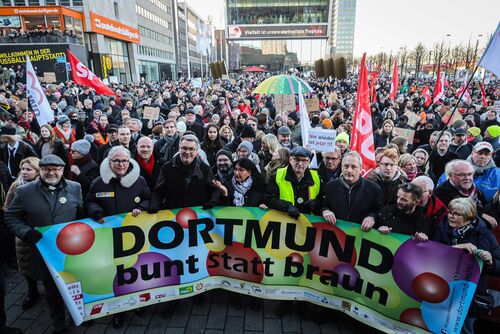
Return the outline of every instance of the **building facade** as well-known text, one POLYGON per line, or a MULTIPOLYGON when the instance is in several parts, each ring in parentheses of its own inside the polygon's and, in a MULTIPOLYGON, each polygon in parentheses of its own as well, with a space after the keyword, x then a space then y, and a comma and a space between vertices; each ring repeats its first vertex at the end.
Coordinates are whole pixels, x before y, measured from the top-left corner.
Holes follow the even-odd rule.
POLYGON ((331 27, 330 29, 331 35, 328 41, 329 43, 329 57, 334 57, 334 58, 342 56, 346 58, 348 61, 352 61, 353 54, 356 8, 356 0, 333 0, 331 27))

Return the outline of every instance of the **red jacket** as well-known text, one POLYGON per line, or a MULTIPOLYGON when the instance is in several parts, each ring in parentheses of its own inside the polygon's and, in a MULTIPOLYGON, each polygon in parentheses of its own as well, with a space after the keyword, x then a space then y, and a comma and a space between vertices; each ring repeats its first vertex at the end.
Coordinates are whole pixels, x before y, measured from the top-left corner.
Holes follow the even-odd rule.
POLYGON ((437 197, 433 194, 429 199, 427 205, 424 209, 424 217, 430 219, 432 223, 436 223, 436 224, 442 221, 446 214, 447 214, 448 210, 444 203, 437 197))

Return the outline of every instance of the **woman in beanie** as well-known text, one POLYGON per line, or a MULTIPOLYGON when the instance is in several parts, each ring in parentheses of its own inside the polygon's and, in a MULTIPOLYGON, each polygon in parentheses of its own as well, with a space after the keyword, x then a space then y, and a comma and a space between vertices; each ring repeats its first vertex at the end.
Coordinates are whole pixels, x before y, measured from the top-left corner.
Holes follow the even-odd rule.
POLYGON ((71 127, 70 119, 67 116, 63 115, 58 118, 55 129, 54 130, 55 135, 63 142, 67 150, 68 149, 69 149, 71 145, 76 139, 76 134, 75 130, 71 127))
MULTIPOLYGON (((25 310, 29 309, 39 298, 39 292, 37 286, 37 281, 30 277, 30 255, 31 251, 29 246, 19 238, 16 238, 16 256, 18 264, 18 270, 20 274, 26 277, 28 288, 28 293, 22 304, 22 308, 25 310)), ((12 201, 17 190, 21 186, 36 179, 40 175, 39 159, 35 157, 29 157, 22 160, 20 164, 20 172, 18 176, 11 186, 6 195, 5 201, 3 206, 3 210, 7 209, 12 201)))
POLYGON ((71 148, 70 153, 73 162, 70 168, 68 179, 77 182, 81 185, 82 193, 83 197, 85 198, 91 183, 100 175, 98 164, 94 161, 91 152, 90 154, 91 144, 87 139, 82 139, 74 142, 71 148))
POLYGON ((55 131, 51 125, 46 124, 40 127, 40 136, 39 140, 35 143, 35 150, 38 156, 41 158, 45 157, 46 155, 53 154, 59 157, 66 163, 65 172, 64 176, 67 176, 69 172, 69 159, 68 152, 65 147, 62 141, 55 135, 55 131))

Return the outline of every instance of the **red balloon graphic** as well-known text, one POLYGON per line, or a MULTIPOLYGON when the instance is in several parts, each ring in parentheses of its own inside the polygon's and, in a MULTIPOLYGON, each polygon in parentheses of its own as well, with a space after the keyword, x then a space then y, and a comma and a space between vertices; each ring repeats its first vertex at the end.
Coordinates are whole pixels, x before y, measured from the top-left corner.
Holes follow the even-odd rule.
POLYGON ((68 255, 77 255, 81 254, 85 252, 92 247, 95 239, 95 234, 92 228, 86 224, 81 222, 76 222, 67 225, 60 231, 56 239, 56 244, 60 251, 68 255))
POLYGON ((182 226, 184 228, 188 228, 188 224, 189 220, 193 220, 198 218, 196 212, 190 208, 184 208, 177 212, 176 217, 176 222, 182 226))
POLYGON ((207 258, 207 269, 210 276, 225 276, 257 283, 261 282, 264 276, 263 267, 260 257, 253 249, 244 247, 243 244, 234 242, 232 246, 228 246, 221 252, 216 252, 210 251, 207 258), (252 261, 257 263, 254 268, 252 261), (215 266, 215 262, 217 262, 218 266, 215 266))
POLYGON ((313 226, 317 229, 314 249, 309 252, 310 260, 312 265, 319 267, 320 271, 328 270, 333 271, 338 264, 343 263, 349 263, 355 266, 357 256, 354 248, 349 262, 344 262, 340 261, 334 250, 335 249, 331 246, 328 247, 328 257, 320 256, 321 237, 325 230, 329 230, 334 232, 342 250, 345 250, 346 244, 346 234, 341 230, 337 227, 332 225, 325 222, 326 223, 314 223, 313 226))
POLYGON ((401 313, 400 317, 400 321, 408 324, 412 325, 428 330, 428 329, 425 324, 421 311, 419 308, 409 308, 411 309, 407 309, 401 313))
POLYGON ((427 302, 432 303, 439 303, 444 301, 448 297, 450 290, 448 283, 444 279, 437 275, 429 272, 425 272, 415 277, 412 283, 412 289, 416 296, 420 299, 427 302))

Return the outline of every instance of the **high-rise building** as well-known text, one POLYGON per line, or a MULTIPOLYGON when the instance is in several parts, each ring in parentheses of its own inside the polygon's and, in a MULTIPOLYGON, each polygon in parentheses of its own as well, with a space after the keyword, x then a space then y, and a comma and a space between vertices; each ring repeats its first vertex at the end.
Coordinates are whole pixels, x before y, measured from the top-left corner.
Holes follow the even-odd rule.
POLYGON ((328 42, 329 52, 327 56, 336 58, 341 56, 345 57, 348 61, 352 60, 353 54, 355 24, 356 8, 356 0, 333 0, 331 25, 330 30, 331 34, 328 42))

